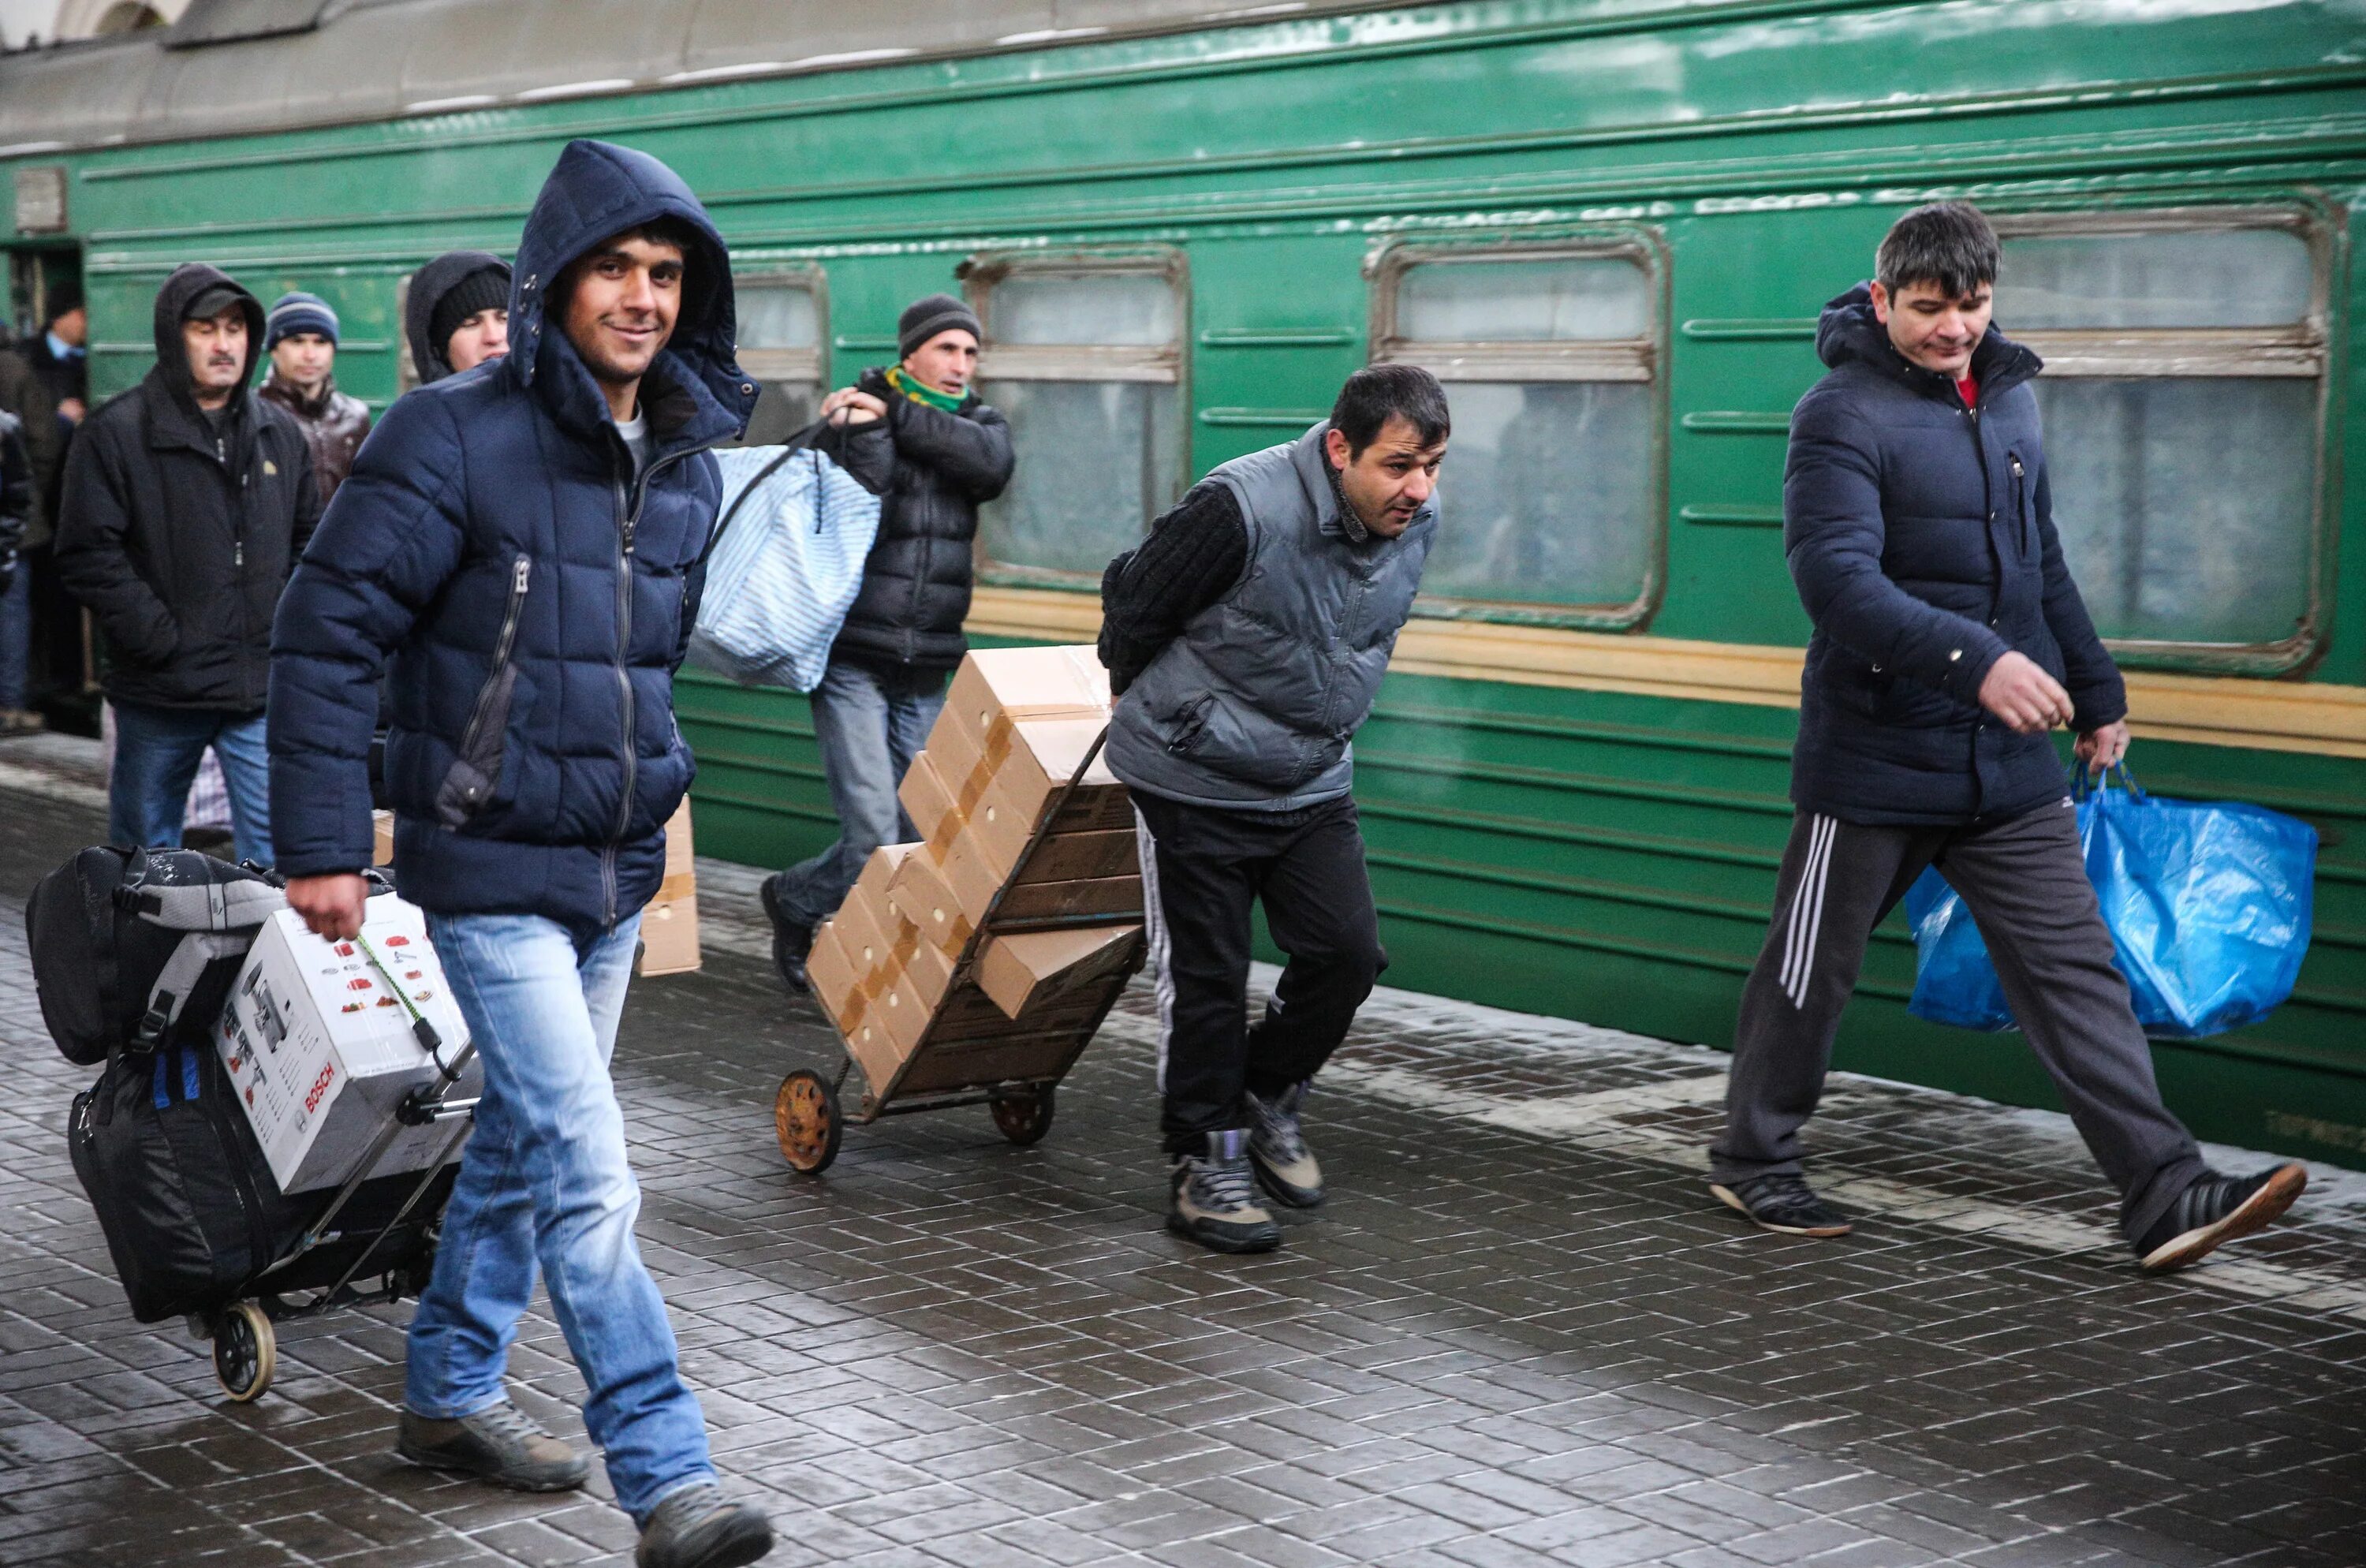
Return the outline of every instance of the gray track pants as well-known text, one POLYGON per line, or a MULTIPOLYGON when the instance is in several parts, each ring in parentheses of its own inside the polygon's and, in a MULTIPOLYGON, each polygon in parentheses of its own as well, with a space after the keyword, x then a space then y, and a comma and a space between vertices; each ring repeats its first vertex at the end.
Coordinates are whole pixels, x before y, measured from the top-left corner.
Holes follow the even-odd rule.
POLYGON ((1807 811, 1797 815, 1781 868, 1774 921, 1743 996, 1729 1085, 1726 1130, 1711 1148, 1713 1179, 1721 1182, 1801 1170, 1800 1131, 1820 1099, 1841 1016, 1853 990, 1872 931, 1927 865, 1934 863, 1968 906, 1996 963, 2006 998, 2102 1171, 2120 1191, 2122 1230, 2132 1239, 2143 1234, 2204 1168, 2192 1137, 2160 1101, 2149 1054, 2083 864, 2072 805, 2067 799, 2003 822, 1928 829, 1856 825, 1807 811))

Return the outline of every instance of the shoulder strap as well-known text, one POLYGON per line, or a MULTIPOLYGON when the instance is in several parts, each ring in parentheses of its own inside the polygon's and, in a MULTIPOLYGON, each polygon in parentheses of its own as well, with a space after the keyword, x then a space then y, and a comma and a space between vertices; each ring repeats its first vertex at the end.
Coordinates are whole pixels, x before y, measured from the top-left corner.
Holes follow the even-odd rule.
POLYGON ((724 534, 747 502, 761 485, 802 450, 812 446, 827 425, 827 421, 817 420, 791 436, 783 446, 782 451, 746 482, 717 521, 698 558, 697 566, 704 566, 717 546, 724 534))

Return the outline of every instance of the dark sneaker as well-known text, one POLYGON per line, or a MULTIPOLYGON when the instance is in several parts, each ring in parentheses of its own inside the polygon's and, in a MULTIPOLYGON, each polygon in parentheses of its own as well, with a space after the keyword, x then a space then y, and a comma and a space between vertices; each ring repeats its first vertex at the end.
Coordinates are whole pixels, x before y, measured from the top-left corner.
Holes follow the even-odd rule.
POLYGON ((1783 1234, 1829 1239, 1848 1235, 1853 1226, 1850 1219, 1820 1198, 1800 1175, 1769 1174, 1726 1184, 1710 1182, 1710 1190, 1718 1200, 1742 1213, 1762 1229, 1783 1234))
POLYGON ((814 929, 792 919, 783 911, 779 900, 780 873, 765 877, 760 887, 760 902, 773 929, 772 953, 776 968, 785 986, 793 994, 805 994, 810 991, 806 964, 814 939, 814 929))
POLYGON ((2194 1264, 2220 1245, 2257 1233, 2276 1220, 2306 1188, 2306 1171, 2301 1164, 2293 1161, 2243 1179, 2206 1171, 2181 1193, 2164 1215, 2134 1245, 2143 1271, 2168 1273, 2194 1264))
POLYGON ((1169 1229, 1212 1250, 1226 1253, 1252 1253, 1271 1250, 1281 1245, 1281 1233, 1268 1213, 1256 1202, 1246 1131, 1237 1129, 1207 1134, 1204 1155, 1172 1155, 1169 1229))
POLYGON ((431 1419, 404 1409, 400 1417, 397 1451, 403 1460, 423 1467, 468 1474, 511 1489, 530 1492, 563 1491, 581 1487, 588 1474, 588 1461, 507 1401, 458 1420, 431 1419))
POLYGON ((751 1505, 727 1502, 715 1484, 701 1483, 681 1488, 663 1498, 643 1527, 634 1558, 637 1568, 739 1568, 769 1555, 774 1543, 773 1529, 765 1515, 751 1505))
POLYGON ((1301 1123, 1301 1111, 1309 1085, 1301 1080, 1270 1101, 1251 1091, 1244 1095, 1250 1116, 1248 1150, 1259 1185, 1277 1201, 1294 1208, 1312 1208, 1324 1202, 1325 1190, 1320 1168, 1305 1143, 1301 1123))

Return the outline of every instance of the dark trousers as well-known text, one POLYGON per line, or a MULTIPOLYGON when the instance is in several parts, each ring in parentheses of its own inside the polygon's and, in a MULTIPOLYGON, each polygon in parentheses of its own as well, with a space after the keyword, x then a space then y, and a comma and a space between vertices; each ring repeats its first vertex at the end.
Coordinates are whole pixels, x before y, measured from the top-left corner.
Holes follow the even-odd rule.
POLYGON ((2128 1237, 2140 1236, 2204 1168, 2193 1138, 2160 1101, 2147 1043, 2135 1019, 2084 863, 2069 799, 2002 821, 1948 828, 1866 827, 1805 811, 1797 817, 1781 870, 1774 923, 1744 992, 1729 1087, 1726 1130, 1712 1148, 1712 1178, 1722 1182, 1801 1169, 1800 1129, 1818 1105, 1841 1016, 1855 985, 1872 931, 1926 867, 1934 863, 1965 901, 1988 945, 2014 1017, 2061 1093, 2088 1147, 2122 1196, 2121 1223, 2128 1237))
POLYGON ((1244 1089, 1269 1098, 1314 1075, 1335 1049, 1388 960, 1380 943, 1358 814, 1348 796, 1286 813, 1216 809, 1180 804, 1138 791, 1134 794, 1152 964, 1160 1010, 1161 1130, 1169 1153, 1199 1153, 1206 1133, 1246 1126, 1244 1089), (1262 899, 1272 939, 1288 956, 1287 965, 1259 1023, 1245 1021, 1253 901, 1262 899))

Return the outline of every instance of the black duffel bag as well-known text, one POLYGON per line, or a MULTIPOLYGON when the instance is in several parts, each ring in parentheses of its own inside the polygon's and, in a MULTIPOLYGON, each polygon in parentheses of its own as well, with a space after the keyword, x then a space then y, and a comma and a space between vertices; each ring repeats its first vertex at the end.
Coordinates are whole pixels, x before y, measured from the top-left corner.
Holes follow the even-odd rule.
POLYGON ((216 1052, 203 1042, 115 1056, 93 1088, 75 1098, 68 1128, 72 1162, 98 1217, 134 1316, 144 1324, 184 1314, 208 1315, 242 1298, 328 1288, 351 1275, 356 1283, 374 1287, 378 1276, 395 1274, 402 1295, 423 1288, 434 1236, 458 1166, 392 1174, 362 1182, 336 1215, 326 1241, 279 1268, 338 1195, 336 1188, 283 1196, 216 1052))
POLYGON ((101 847, 84 849, 41 880, 26 907, 30 958, 43 1019, 62 1055, 80 1065, 95 1065, 121 1051, 150 1051, 207 1040, 259 925, 285 903, 284 893, 261 873, 194 852, 101 847))

